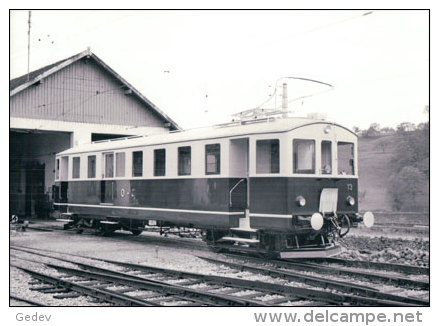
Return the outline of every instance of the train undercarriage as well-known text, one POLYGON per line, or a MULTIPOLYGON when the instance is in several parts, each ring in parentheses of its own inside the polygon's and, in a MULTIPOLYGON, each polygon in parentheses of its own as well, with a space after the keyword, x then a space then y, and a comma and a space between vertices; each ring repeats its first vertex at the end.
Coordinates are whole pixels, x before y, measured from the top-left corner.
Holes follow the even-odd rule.
POLYGON ((320 230, 314 230, 309 224, 309 219, 298 216, 295 219, 296 227, 295 232, 276 232, 270 233, 249 228, 244 228, 240 227, 227 230, 207 230, 203 232, 203 238, 211 249, 215 251, 226 251, 252 253, 262 256, 277 258, 311 258, 335 256, 341 252, 340 241, 349 231, 352 226, 357 227, 357 222, 345 214, 340 215, 324 216, 324 224, 320 230))
POLYGON ((184 226, 178 226, 168 222, 152 220, 140 220, 127 218, 95 216, 93 217, 83 216, 71 213, 63 213, 62 218, 57 220, 64 223, 64 229, 70 229, 80 233, 85 229, 92 229, 99 235, 107 236, 119 230, 129 231, 134 235, 140 235, 144 230, 160 232, 160 235, 166 236, 173 234, 183 237, 197 238, 201 237, 212 250, 218 252, 224 251, 244 253, 273 258, 311 258, 335 256, 341 252, 340 241, 348 233, 351 227, 355 227, 362 218, 357 214, 333 214, 325 216, 318 214, 322 219, 321 225, 317 226, 313 225, 313 217, 293 216, 293 230, 286 232, 271 232, 264 230, 252 229, 247 222, 238 227, 227 229, 196 229, 192 225, 184 226))

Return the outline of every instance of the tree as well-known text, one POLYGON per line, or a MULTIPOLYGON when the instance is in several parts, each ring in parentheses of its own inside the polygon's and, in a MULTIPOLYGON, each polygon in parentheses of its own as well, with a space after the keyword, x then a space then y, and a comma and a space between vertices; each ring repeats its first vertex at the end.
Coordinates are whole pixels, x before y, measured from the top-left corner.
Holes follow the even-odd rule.
POLYGON ((394 129, 390 127, 384 127, 382 128, 381 129, 381 134, 388 135, 393 134, 395 133, 395 129, 394 129))
POLYGON ((397 127, 397 133, 402 134, 400 133, 405 133, 416 130, 416 125, 414 123, 410 122, 401 122, 397 127))
POLYGON ((403 208, 410 208, 416 205, 416 197, 423 194, 422 191, 423 187, 422 186, 426 179, 425 175, 415 167, 409 166, 405 166, 402 170, 391 175, 390 180, 390 192, 393 202, 393 206, 395 210, 399 211, 403 208))
POLYGON ((365 131, 364 136, 366 137, 370 137, 379 136, 380 134, 380 125, 377 123, 372 123, 369 128, 365 131))
POLYGON ((362 131, 361 130, 359 127, 355 126, 353 127, 352 128, 353 132, 358 135, 360 135, 358 134, 362 131))

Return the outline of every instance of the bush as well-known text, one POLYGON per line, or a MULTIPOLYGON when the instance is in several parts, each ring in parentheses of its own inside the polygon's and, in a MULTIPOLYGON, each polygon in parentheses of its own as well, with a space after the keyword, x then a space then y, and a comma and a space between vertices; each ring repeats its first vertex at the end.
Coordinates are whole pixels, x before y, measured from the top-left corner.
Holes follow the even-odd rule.
POLYGON ((427 178, 418 168, 411 166, 405 166, 398 172, 393 173, 389 180, 390 186, 389 190, 393 201, 393 208, 398 211, 402 209, 409 210, 417 209, 419 205, 417 203, 417 198, 424 195, 423 191, 425 182, 428 182, 427 178))

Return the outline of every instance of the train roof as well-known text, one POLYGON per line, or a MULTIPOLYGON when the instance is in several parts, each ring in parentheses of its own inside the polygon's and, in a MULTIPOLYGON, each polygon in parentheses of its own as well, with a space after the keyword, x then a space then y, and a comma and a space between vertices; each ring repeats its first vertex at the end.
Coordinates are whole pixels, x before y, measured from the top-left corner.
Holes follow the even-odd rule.
POLYGON ((136 136, 99 141, 79 145, 57 154, 60 155, 67 155, 82 152, 90 152, 112 150, 121 148, 160 144, 164 144, 209 139, 228 138, 260 134, 281 133, 290 131, 305 126, 317 124, 329 124, 340 127, 347 130, 355 135, 352 131, 345 127, 329 121, 306 118, 285 118, 281 119, 273 119, 261 121, 250 121, 230 123, 167 133, 141 136, 136 136))

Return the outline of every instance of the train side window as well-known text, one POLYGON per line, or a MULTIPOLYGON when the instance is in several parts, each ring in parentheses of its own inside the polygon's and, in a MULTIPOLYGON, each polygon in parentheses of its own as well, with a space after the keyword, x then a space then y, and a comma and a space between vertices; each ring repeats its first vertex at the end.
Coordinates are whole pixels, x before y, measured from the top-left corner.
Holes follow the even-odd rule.
POLYGON ((76 178, 74 179, 80 178, 80 157, 74 157, 72 161, 72 178, 76 178))
POLYGON ((178 150, 178 175, 190 175, 191 173, 191 148, 190 146, 187 146, 183 147, 179 147, 178 150))
POLYGON ((166 170, 166 149, 158 149, 154 150, 154 176, 165 176, 166 170))
POLYGON ((331 174, 332 172, 332 145, 331 141, 322 141, 321 144, 321 173, 324 174, 331 174))
POLYGON ((258 140, 256 143, 256 173, 279 173, 279 139, 270 139, 268 140, 258 140))
POLYGON ((88 170, 87 174, 88 178, 95 178, 96 176, 96 155, 90 155, 92 156, 88 156, 88 170))
POLYGON ((354 145, 353 143, 345 142, 338 142, 337 145, 338 168, 338 174, 341 175, 354 175, 354 145))
POLYGON ((55 172, 56 170, 55 175, 55 179, 58 180, 60 176, 60 159, 56 159, 56 165, 55 172))
POLYGON ((62 181, 66 181, 68 178, 69 162, 69 158, 68 156, 65 156, 61 157, 60 177, 60 178, 62 181))
POLYGON ((143 151, 136 151, 132 153, 132 172, 134 177, 138 177, 143 175, 143 151))
POLYGON ((112 153, 106 153, 105 156, 105 172, 104 176, 107 178, 113 178, 114 176, 114 154, 112 153))
POLYGON ((125 153, 123 152, 118 152, 120 153, 116 153, 116 177, 124 177, 125 175, 125 153))
POLYGON ((293 139, 293 173, 310 174, 315 174, 315 141, 308 139, 293 139))
POLYGON ((210 144, 205 146, 205 161, 206 165, 205 166, 206 174, 220 174, 220 144, 210 144))

